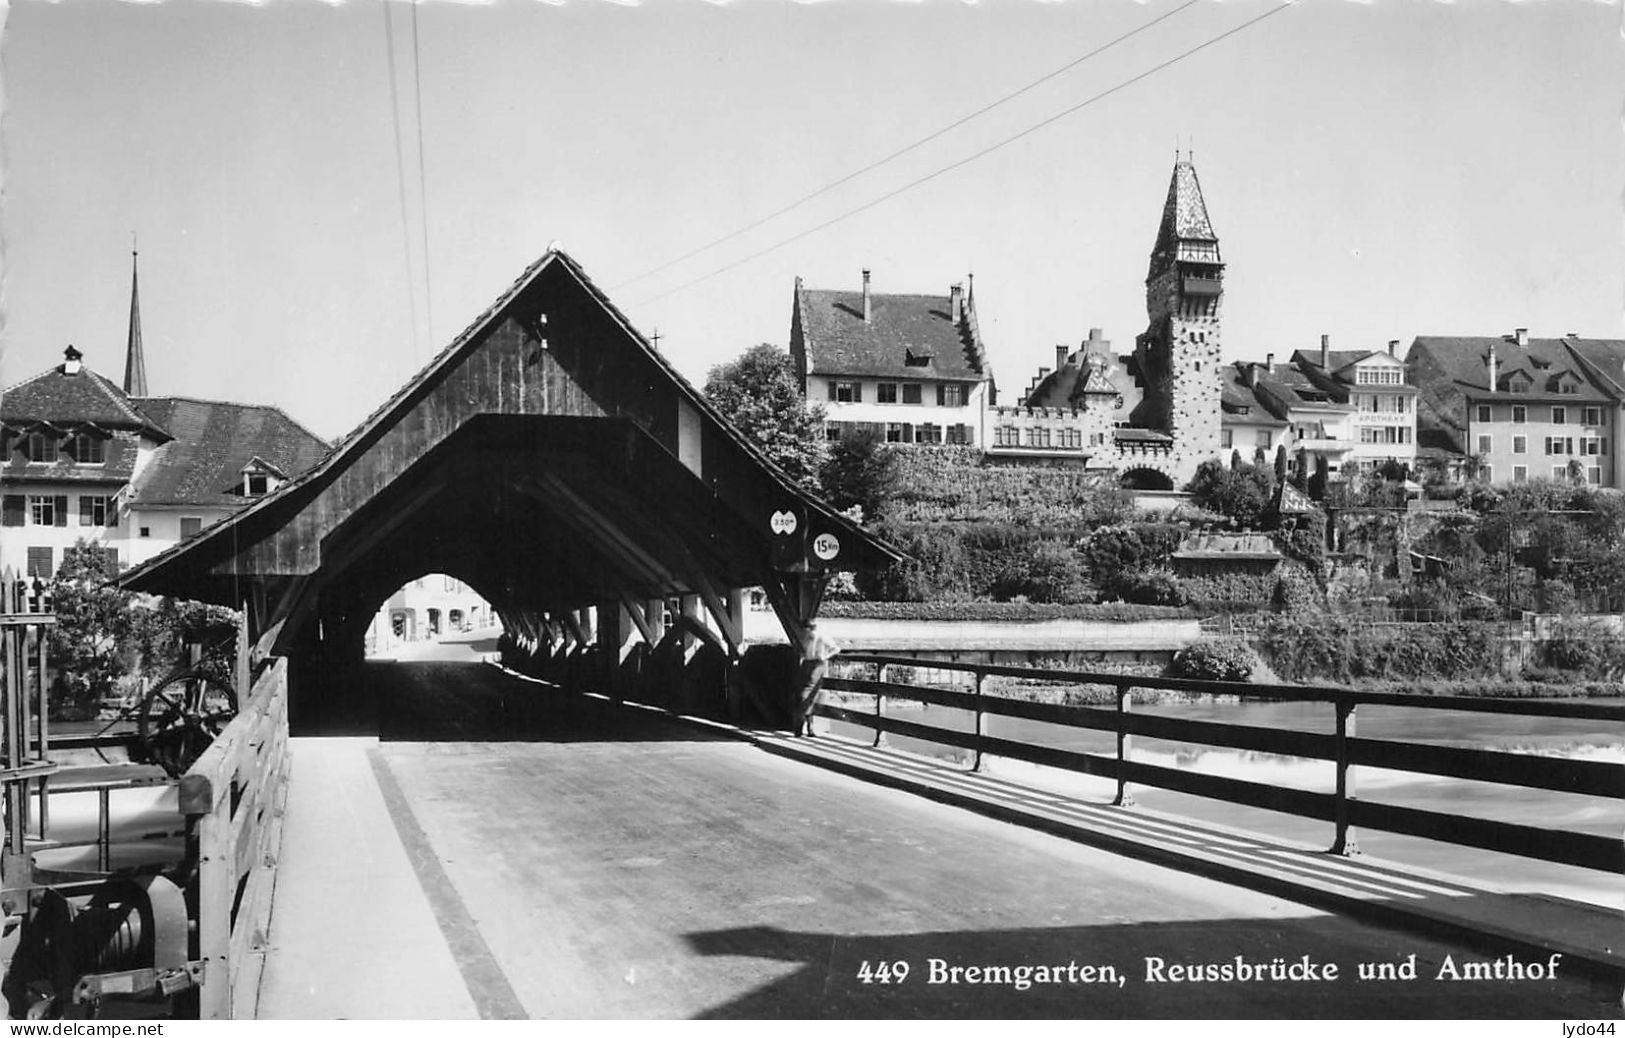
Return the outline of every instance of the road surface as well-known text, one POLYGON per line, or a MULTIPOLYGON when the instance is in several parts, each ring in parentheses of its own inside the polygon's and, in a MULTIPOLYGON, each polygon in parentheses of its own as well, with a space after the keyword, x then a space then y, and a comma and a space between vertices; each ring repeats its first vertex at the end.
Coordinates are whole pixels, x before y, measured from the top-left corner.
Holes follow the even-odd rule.
MULTIPOLYGON (((1497 959, 1508 972, 1505 949, 1465 947, 1372 927, 1276 898, 1138 862, 764 753, 748 743, 601 700, 565 697, 473 662, 370 663, 368 679, 384 720, 369 763, 458 975, 480 1015, 583 1018, 896 1017, 1265 1018, 1614 1017, 1619 990, 1558 966, 1555 979, 1449 979, 1497 959), (1416 979, 1360 980, 1360 964, 1415 967, 1416 979), (1181 980, 1185 966, 1217 980, 1181 980), (1234 979, 1262 965, 1265 980, 1234 979)), ((298 890, 278 888, 278 911, 297 917, 298 890)), ((1516 956, 1523 973, 1545 972, 1549 960, 1516 956)), ((289 847, 289 864, 311 850, 289 847)))

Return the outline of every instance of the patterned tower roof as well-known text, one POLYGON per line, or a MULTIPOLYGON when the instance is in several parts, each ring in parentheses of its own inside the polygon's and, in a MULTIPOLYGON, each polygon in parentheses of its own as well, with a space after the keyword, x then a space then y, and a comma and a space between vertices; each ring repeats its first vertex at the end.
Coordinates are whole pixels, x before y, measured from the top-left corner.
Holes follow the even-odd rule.
POLYGON ((1152 258, 1153 274, 1159 266, 1159 259, 1165 262, 1170 258, 1193 259, 1203 262, 1217 262, 1217 236, 1213 229, 1193 164, 1187 159, 1176 161, 1171 178, 1152 258))

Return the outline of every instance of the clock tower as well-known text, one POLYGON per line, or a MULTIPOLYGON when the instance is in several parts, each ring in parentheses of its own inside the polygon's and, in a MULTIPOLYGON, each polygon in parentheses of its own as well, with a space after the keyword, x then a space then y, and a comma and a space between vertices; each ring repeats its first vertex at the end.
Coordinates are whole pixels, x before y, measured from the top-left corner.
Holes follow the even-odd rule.
POLYGON ((1172 466, 1187 479, 1200 461, 1213 456, 1218 449, 1220 428, 1220 316, 1224 266, 1193 165, 1188 158, 1176 161, 1146 279, 1148 327, 1136 340, 1135 365, 1145 396, 1130 420, 1134 426, 1163 430, 1172 436, 1172 466))

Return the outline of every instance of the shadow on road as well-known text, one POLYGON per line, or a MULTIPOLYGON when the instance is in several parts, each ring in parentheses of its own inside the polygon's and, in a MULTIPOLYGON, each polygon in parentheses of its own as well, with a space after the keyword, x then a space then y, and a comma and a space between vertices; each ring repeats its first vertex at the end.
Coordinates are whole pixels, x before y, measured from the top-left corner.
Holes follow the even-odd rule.
POLYGON ((696 727, 671 721, 653 713, 567 693, 540 682, 520 680, 481 662, 367 662, 361 670, 359 680, 300 703, 290 720, 295 736, 377 735, 383 741, 572 742, 700 742, 726 738, 696 727))

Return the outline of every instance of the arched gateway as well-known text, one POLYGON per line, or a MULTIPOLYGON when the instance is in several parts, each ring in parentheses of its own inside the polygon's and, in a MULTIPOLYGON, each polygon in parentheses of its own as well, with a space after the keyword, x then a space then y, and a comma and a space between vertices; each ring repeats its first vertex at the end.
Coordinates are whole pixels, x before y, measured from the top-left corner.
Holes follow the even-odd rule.
MULTIPOLYGON (((532 668, 617 692, 659 660, 675 668, 660 672, 695 694, 688 664, 709 659, 701 699, 723 703, 721 684, 735 673, 743 642, 741 588, 763 587, 796 650, 805 654, 824 586, 831 572, 874 568, 898 557, 759 455, 647 342, 566 254, 551 249, 442 353, 334 448, 320 464, 251 507, 121 577, 128 589, 206 600, 245 609, 256 654, 289 656, 294 714, 341 692, 343 676, 361 661, 365 627, 388 594, 411 577, 436 570, 463 579, 492 604, 506 629, 509 654, 532 668)), ((785 717, 789 690, 728 682, 755 700, 759 713, 785 717)))

